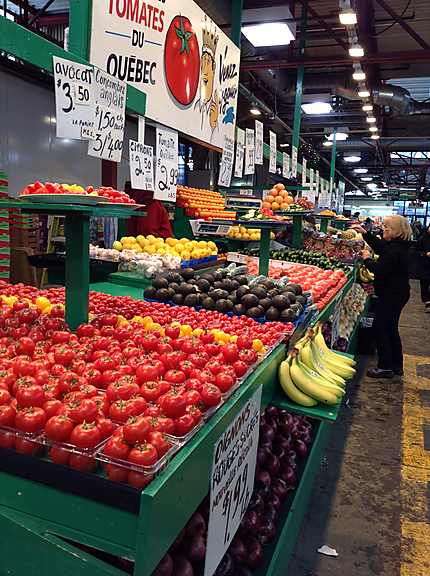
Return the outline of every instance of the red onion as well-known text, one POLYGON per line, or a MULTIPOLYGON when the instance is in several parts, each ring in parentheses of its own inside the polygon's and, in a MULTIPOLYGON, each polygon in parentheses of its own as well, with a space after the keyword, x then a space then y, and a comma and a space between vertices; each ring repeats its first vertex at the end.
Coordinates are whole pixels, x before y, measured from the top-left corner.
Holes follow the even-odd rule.
POLYGON ((246 564, 250 569, 256 568, 261 562, 263 558, 263 549, 259 541, 255 537, 251 537, 247 539, 246 544, 247 549, 246 564))
POLYGON ((180 556, 176 556, 173 560, 174 565, 173 576, 194 576, 194 573, 192 565, 186 557, 180 556))
POLYGON ((265 503, 261 495, 256 492, 254 492, 251 497, 248 507, 248 510, 254 510, 258 514, 263 513, 265 503))
POLYGON ((155 570, 152 574, 152 576, 171 576, 173 572, 173 561, 170 555, 166 554, 162 559, 157 566, 155 570))
POLYGON ((277 418, 279 413, 279 412, 278 408, 272 405, 269 405, 264 412, 265 416, 268 416, 272 418, 277 418))
POLYGON ((289 488, 295 488, 297 484, 297 478, 295 473, 293 469, 289 466, 285 467, 283 467, 280 472, 280 476, 282 480, 284 480, 289 488))
POLYGON ((253 576, 253 574, 247 567, 243 566, 236 566, 235 571, 235 576, 253 576))
POLYGON ((257 454, 257 462, 258 466, 264 466, 267 457, 270 453, 270 449, 266 446, 261 446, 263 447, 258 447, 257 454))
POLYGON ((290 450, 292 442, 291 435, 288 433, 284 433, 280 434, 277 434, 274 438, 273 442, 274 446, 278 446, 282 447, 285 451, 290 450))
POLYGON ((279 498, 275 493, 271 492, 269 496, 265 498, 265 504, 271 506, 272 506, 278 510, 280 509, 282 504, 280 499, 279 498))
POLYGON ((195 512, 187 524, 185 528, 188 535, 191 536, 204 533, 206 530, 206 523, 201 513, 199 512, 195 512))
POLYGON ((308 450, 306 443, 302 440, 298 439, 296 439, 294 445, 294 447, 299 457, 304 458, 307 456, 308 450))
POLYGON ((275 538, 276 534, 276 527, 273 521, 269 519, 265 522, 261 521, 260 528, 259 527, 258 537, 260 541, 263 545, 267 544, 275 538))
POLYGON ((272 451, 274 455, 275 455, 280 459, 285 455, 285 451, 283 447, 277 444, 274 444, 272 447, 272 451))
POLYGON ((247 553, 247 549, 243 541, 239 537, 235 537, 232 542, 229 548, 229 552, 231 556, 236 564, 241 565, 245 563, 247 553))
POLYGON ((301 431, 299 435, 298 439, 303 441, 306 445, 310 445, 312 442, 311 434, 309 432, 305 431, 301 431))
POLYGON ((288 454, 290 461, 295 461, 297 459, 297 455, 295 450, 291 449, 288 454))
POLYGON ((248 535, 252 535, 257 533, 259 528, 259 518, 258 514, 254 511, 247 511, 240 524, 240 528, 242 533, 248 535))
POLYGON ((234 568, 234 564, 232 559, 228 551, 223 557, 214 574, 214 576, 234 576, 235 571, 234 568))
POLYGON ((260 519, 260 526, 269 520, 273 522, 276 522, 278 517, 278 511, 274 506, 268 505, 267 505, 263 514, 260 519))
POLYGON ((265 486, 270 487, 271 483, 271 479, 270 475, 266 470, 262 469, 263 470, 259 470, 256 476, 255 480, 256 486, 265 486))
POLYGON ((260 436, 265 443, 271 443, 273 440, 275 433, 275 432, 273 428, 267 424, 266 424, 261 427, 260 428, 260 436))
POLYGON ((280 478, 278 478, 273 481, 271 488, 272 488, 272 492, 278 496, 281 501, 285 500, 288 494, 288 488, 285 482, 285 481, 280 478))
POLYGON ((270 486, 260 486, 255 488, 255 492, 260 495, 263 499, 265 499, 270 496, 272 492, 270 486))
POLYGON ((280 465, 279 460, 276 455, 272 454, 269 454, 266 459, 265 467, 267 470, 272 476, 276 476, 280 469, 280 465))
POLYGON ((201 562, 204 560, 206 553, 206 538, 201 534, 194 534, 191 539, 187 544, 186 550, 189 560, 196 563, 201 562))

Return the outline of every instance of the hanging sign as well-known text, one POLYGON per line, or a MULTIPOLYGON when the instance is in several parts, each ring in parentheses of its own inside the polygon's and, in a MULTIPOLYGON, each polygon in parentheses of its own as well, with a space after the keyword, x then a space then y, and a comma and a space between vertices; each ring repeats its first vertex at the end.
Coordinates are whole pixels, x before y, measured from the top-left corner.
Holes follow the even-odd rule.
POLYGON ((315 191, 314 196, 315 198, 318 197, 319 193, 320 183, 320 175, 319 170, 316 170, 315 181, 315 191))
POLYGON ((212 463, 210 491, 210 505, 204 576, 212 576, 230 544, 247 509, 253 490, 259 434, 259 427, 261 404, 262 386, 260 386, 239 413, 215 444, 212 463))
POLYGON ((240 50, 195 2, 179 0, 98 0, 92 2, 92 21, 90 51, 90 62, 146 94, 146 117, 221 149, 224 145, 224 135, 234 138, 236 118, 240 61, 240 50))
POLYGON ((234 139, 233 139, 225 135, 225 139, 224 146, 221 161, 219 173, 218 185, 224 187, 229 187, 231 183, 232 174, 233 170, 234 156, 234 139))
POLYGON ((275 133, 271 131, 269 132, 270 140, 270 147, 269 168, 269 172, 271 173, 275 173, 276 175, 277 159, 277 138, 276 133, 275 133))
POLYGON ((283 165, 282 174, 284 178, 288 178, 289 177, 290 167, 290 157, 287 153, 283 152, 283 165))
POLYGON ((255 149, 254 130, 246 128, 246 140, 245 163, 245 175, 251 175, 255 173, 255 149))
POLYGON ((255 119, 255 165, 263 165, 263 150, 264 128, 263 123, 255 119))
POLYGON ((304 157, 303 156, 302 163, 302 186, 305 187, 307 182, 307 173, 306 175, 307 169, 307 159, 304 157))
POLYGON ((292 159, 291 166, 291 174, 293 178, 296 178, 297 176, 297 165, 298 151, 296 147, 294 145, 292 148, 292 154, 291 161, 292 159))
POLYGON ((88 140, 94 137, 95 110, 94 89, 94 70, 92 66, 83 65, 69 60, 54 56, 53 63, 55 90, 56 116, 56 135, 60 138, 64 138, 88 140))
POLYGON ((314 202, 315 200, 314 176, 314 169, 310 167, 309 173, 309 177, 310 181, 309 183, 309 187, 305 192, 305 194, 309 201, 314 202))
POLYGON ((154 199, 162 200, 172 202, 176 202, 176 197, 178 170, 178 134, 175 130, 171 130, 157 125, 156 134, 156 165, 154 195, 154 199))
POLYGON ((127 87, 126 83, 113 77, 99 69, 95 67, 94 76, 95 100, 95 139, 89 142, 88 151, 88 155, 115 162, 121 162, 124 135, 125 117, 126 91, 127 87))
POLYGON ((147 146, 141 142, 136 141, 129 139, 129 162, 130 166, 131 188, 136 189, 154 191, 153 155, 153 146, 147 146))
POLYGON ((243 174, 243 169, 245 150, 245 133, 243 129, 237 128, 236 154, 235 165, 235 170, 234 175, 238 178, 242 178, 243 174))
POLYGON ((139 116, 138 119, 138 141, 142 143, 144 143, 145 139, 145 118, 141 116, 139 116))

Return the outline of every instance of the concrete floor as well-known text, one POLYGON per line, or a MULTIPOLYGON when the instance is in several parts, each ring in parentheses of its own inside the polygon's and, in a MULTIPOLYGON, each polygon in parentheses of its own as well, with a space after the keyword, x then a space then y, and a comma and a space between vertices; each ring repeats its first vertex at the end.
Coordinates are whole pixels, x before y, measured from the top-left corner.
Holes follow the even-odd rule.
POLYGON ((364 374, 366 367, 374 365, 375 359, 367 357, 360 363, 361 374, 339 419, 333 428, 326 455, 315 483, 312 498, 293 557, 287 571, 288 576, 430 576, 430 447, 425 429, 430 423, 430 380, 421 376, 430 376, 430 315, 425 315, 418 294, 418 287, 415 282, 411 299, 401 318, 401 330, 406 358, 404 380, 378 381, 366 378, 364 374), (324 544, 336 549, 339 555, 336 559, 317 554, 317 548, 324 544))

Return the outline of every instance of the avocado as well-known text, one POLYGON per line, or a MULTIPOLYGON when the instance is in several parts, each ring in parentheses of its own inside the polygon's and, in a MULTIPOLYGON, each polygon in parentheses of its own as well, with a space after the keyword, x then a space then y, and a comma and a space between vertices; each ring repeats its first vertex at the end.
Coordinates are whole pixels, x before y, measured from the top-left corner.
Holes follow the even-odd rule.
POLYGON ((176 293, 174 289, 169 286, 167 289, 169 296, 169 298, 167 299, 171 300, 175 294, 176 293))
POLYGON ((254 307, 249 308, 246 313, 248 317, 253 318, 258 318, 264 315, 264 311, 262 307, 258 306, 254 306, 254 307))
POLYGON ((302 293, 302 287, 298 284, 297 284, 290 283, 286 285, 286 288, 293 292, 297 295, 301 295, 302 293))
POLYGON ((241 299, 241 303, 248 309, 257 306, 259 302, 259 298, 254 294, 249 293, 244 295, 241 299))
POLYGON ((290 304, 294 304, 296 301, 296 297, 294 293, 288 290, 287 290, 282 293, 283 297, 284 296, 288 299, 289 303, 290 304))
POLYGON ((230 279, 231 291, 234 291, 238 289, 240 285, 236 280, 232 279, 231 281, 230 279))
POLYGON ((272 305, 278 309, 279 310, 283 310, 289 307, 289 299, 284 295, 276 295, 272 300, 272 305))
POLYGON ((173 303, 177 305, 182 305, 184 302, 184 297, 182 294, 176 293, 172 298, 173 303))
POLYGON ((249 288, 248 286, 240 285, 240 286, 236 291, 236 296, 239 301, 244 295, 249 293, 249 288))
POLYGON ((214 281, 222 281, 223 279, 223 274, 218 270, 213 273, 214 281))
POLYGON ((169 294, 169 290, 166 288, 161 288, 156 291, 156 299, 161 301, 165 301, 169 300, 170 295, 169 294))
POLYGON ((232 304, 236 304, 237 302, 237 297, 235 292, 234 292, 230 294, 229 293, 228 300, 232 302, 232 304))
POLYGON ((248 280, 246 276, 244 275, 239 275, 241 276, 236 276, 235 279, 240 285, 246 285, 248 284, 248 280))
POLYGON ((251 287, 250 293, 255 295, 257 296, 259 300, 264 299, 267 297, 267 290, 263 287, 261 286, 251 287))
POLYGON ((269 295, 267 296, 272 298, 280 294, 281 293, 279 289, 277 288, 272 288, 274 289, 270 289, 267 294, 269 295))
POLYGON ((215 300, 225 299, 228 298, 229 294, 227 291, 221 289, 217 289, 213 291, 212 296, 214 299, 215 300))
POLYGON ((294 303, 296 304, 292 304, 290 308, 298 315, 302 314, 303 308, 300 303, 294 303))
POLYGON ((264 298, 259 301, 259 306, 260 306, 266 311, 272 306, 272 302, 271 299, 267 298, 264 298))
POLYGON ((213 299, 209 297, 206 297, 202 302, 203 309, 204 308, 208 310, 214 310, 215 308, 215 303, 213 299))
POLYGON ((213 284, 214 289, 223 289, 224 284, 222 280, 216 280, 213 284))
POLYGON ((195 275, 195 271, 191 268, 186 268, 182 270, 181 269, 181 274, 184 279, 185 280, 187 281, 193 279, 195 275))
POLYGON ((300 296, 296 296, 296 302, 302 305, 303 306, 305 306, 307 301, 306 297, 305 297, 301 295, 300 296))
POLYGON ((167 288, 169 283, 167 279, 163 277, 159 276, 158 276, 154 278, 152 283, 154 287, 154 288, 159 289, 163 288, 167 288))
POLYGON ((270 307, 270 308, 266 310, 265 314, 265 318, 269 321, 275 321, 279 320, 280 316, 280 313, 278 309, 273 306, 270 307))
POLYGON ((286 309, 288 310, 283 310, 280 315, 280 320, 286 322, 292 322, 296 319, 296 315, 294 311, 291 309, 286 309))
POLYGON ((214 283, 215 279, 213 275, 214 274, 206 273, 200 276, 202 277, 199 278, 207 280, 211 285, 214 283))
POLYGON ((184 299, 184 305, 192 307, 197 306, 199 302, 199 300, 197 296, 197 294, 191 294, 193 293, 186 295, 184 299))
POLYGON ((207 279, 201 278, 195 283, 201 292, 205 292, 207 293, 210 289, 211 285, 207 279))
POLYGON ((230 300, 226 299, 221 299, 216 302, 216 308, 219 312, 226 313, 233 310, 233 304, 230 300))
POLYGON ((179 288, 179 284, 175 282, 170 282, 168 286, 168 289, 173 289, 175 293, 177 292, 179 288))
POLYGON ((144 298, 147 299, 155 299, 156 297, 156 293, 157 291, 155 287, 151 286, 148 287, 144 289, 144 298))
POLYGON ((237 304, 233 306, 233 313, 239 316, 244 315, 246 312, 246 308, 241 304, 237 304))

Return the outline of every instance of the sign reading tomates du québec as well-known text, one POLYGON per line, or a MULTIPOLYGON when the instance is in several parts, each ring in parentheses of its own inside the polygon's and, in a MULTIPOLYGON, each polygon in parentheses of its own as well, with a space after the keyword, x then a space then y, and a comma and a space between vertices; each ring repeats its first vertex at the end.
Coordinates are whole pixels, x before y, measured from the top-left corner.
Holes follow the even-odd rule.
POLYGON ((97 0, 92 3, 92 25, 90 61, 112 75, 147 93, 146 117, 219 148, 223 147, 226 136, 233 139, 236 119, 240 58, 240 51, 231 41, 205 14, 192 0, 97 0))

